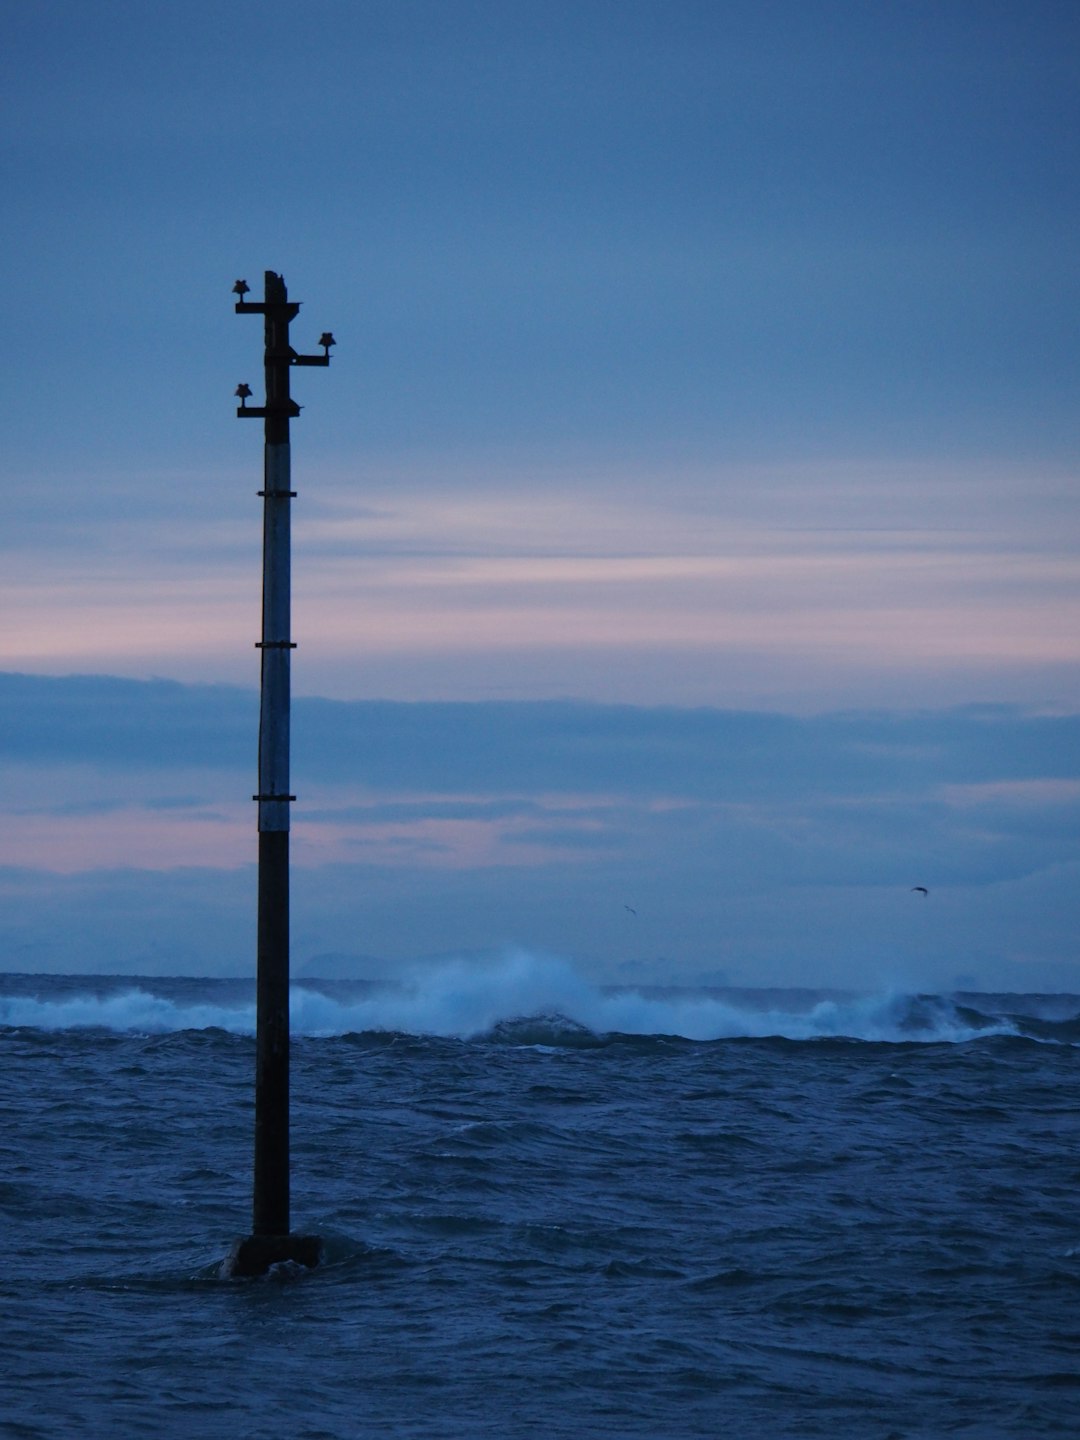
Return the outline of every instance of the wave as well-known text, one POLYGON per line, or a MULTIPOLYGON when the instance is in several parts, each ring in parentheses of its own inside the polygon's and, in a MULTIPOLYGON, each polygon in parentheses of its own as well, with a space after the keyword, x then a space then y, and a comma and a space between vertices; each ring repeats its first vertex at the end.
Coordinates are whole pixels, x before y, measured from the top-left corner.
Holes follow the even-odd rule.
POLYGON ((54 1031, 90 1029, 143 1034, 165 1034, 193 1030, 219 1029, 242 1035, 255 1033, 256 1005, 224 1006, 211 1003, 187 1004, 154 994, 137 986, 118 990, 111 995, 78 994, 55 1000, 31 996, 0 996, 0 1027, 54 1031))
MULTIPOLYGON (((829 997, 801 1003, 783 992, 755 992, 751 999, 732 992, 614 990, 594 985, 561 960, 517 952, 492 963, 454 959, 415 973, 396 986, 349 995, 301 985, 291 991, 291 1029, 296 1036, 324 1037, 377 1032, 522 1044, 587 1045, 602 1037, 676 1037, 690 1041, 779 1038, 795 1041, 838 1039, 885 1043, 960 1043, 989 1036, 1029 1035, 1052 1039, 1044 1022, 1038 1031, 1020 1023, 1020 1016, 987 1013, 945 997, 890 993, 872 996, 829 997)), ((203 982, 198 1000, 169 996, 115 979, 109 993, 70 993, 54 998, 43 995, 49 981, 43 980, 36 994, 0 995, 0 1026, 49 1031, 93 1029, 123 1033, 158 1034, 215 1029, 245 1036, 255 1034, 255 1000, 213 1001, 214 980, 203 982)))

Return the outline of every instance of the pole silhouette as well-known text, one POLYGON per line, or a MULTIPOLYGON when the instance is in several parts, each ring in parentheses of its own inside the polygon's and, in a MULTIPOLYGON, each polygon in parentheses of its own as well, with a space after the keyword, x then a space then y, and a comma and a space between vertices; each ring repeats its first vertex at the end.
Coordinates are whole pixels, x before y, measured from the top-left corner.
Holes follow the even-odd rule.
POLYGON ((301 413, 289 392, 292 366, 329 366, 333 335, 326 331, 320 339, 323 355, 299 355, 289 344, 289 327, 301 306, 289 301, 283 276, 266 271, 263 302, 248 302, 246 281, 236 281, 236 313, 264 315, 265 405, 249 407, 250 386, 238 385, 238 417, 264 419, 263 566, 260 709, 258 753, 258 880, 257 1003, 253 1208, 251 1236, 238 1242, 225 1266, 230 1275, 263 1274, 271 1265, 288 1259, 311 1267, 319 1262, 319 1238, 290 1233, 289 1092, 289 806, 296 798, 290 791, 291 604, 291 474, 290 421, 301 413))

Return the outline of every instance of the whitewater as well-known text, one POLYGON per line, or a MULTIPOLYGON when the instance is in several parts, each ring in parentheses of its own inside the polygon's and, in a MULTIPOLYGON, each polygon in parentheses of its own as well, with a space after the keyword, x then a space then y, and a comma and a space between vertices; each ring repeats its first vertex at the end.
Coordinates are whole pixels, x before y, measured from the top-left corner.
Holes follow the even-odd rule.
MULTIPOLYGON (((565 961, 518 952, 487 961, 449 959, 384 986, 323 982, 316 988, 294 985, 290 998, 291 1031, 298 1035, 326 1036, 381 1031, 471 1039, 502 1023, 548 1015, 599 1034, 668 1035, 701 1041, 746 1037, 847 1038, 874 1041, 962 1041, 982 1034, 1017 1034, 1015 1018, 1006 1014, 975 1019, 970 1009, 938 996, 914 997, 904 992, 805 999, 805 992, 772 992, 773 1005, 761 1005, 759 991, 665 991, 603 987, 590 983, 565 961), (802 1006, 789 1008, 793 993, 803 996, 802 1006)), ((255 1006, 252 994, 242 1003, 211 1004, 189 998, 192 986, 164 981, 164 992, 107 978, 98 984, 72 981, 76 992, 62 999, 42 998, 37 994, 0 993, 0 1025, 59 1029, 94 1027, 152 1034, 214 1028, 248 1036, 255 1033, 255 1006)), ((228 988, 250 993, 250 983, 228 988)))
POLYGON ((1080 1219, 1078 1212, 1080 998, 1071 996, 933 995, 602 988, 559 959, 513 953, 494 961, 450 960, 400 975, 394 985, 305 980, 293 988, 293 1212, 297 1226, 322 1235, 326 1259, 317 1271, 252 1281, 223 1280, 220 1260, 249 1222, 254 1010, 251 980, 0 975, 0 1196, 8 1251, 0 1277, 0 1434, 16 1436, 672 1436, 1072 1436, 1080 1388, 1080 1219))

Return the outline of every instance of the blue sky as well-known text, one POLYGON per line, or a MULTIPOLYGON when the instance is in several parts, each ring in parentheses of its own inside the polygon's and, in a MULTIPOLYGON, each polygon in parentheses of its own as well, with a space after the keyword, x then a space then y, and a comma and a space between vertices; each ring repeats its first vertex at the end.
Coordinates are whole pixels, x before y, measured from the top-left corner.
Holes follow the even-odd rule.
POLYGON ((403 744, 390 781, 342 752, 342 796, 314 770, 298 829, 298 964, 331 952, 397 957, 519 943, 555 950, 609 973, 734 977, 743 983, 883 983, 906 965, 922 985, 978 972, 988 984, 1077 984, 1067 836, 1078 770, 1074 731, 1051 728, 1080 709, 1076 328, 1080 14, 1072 3, 937 3, 443 0, 90 6, 44 0, 9 15, 3 65, 8 363, 0 671, 181 681, 212 748, 203 767, 152 740, 168 730, 153 688, 6 691, 10 912, 25 968, 148 968, 244 970, 253 844, 233 709, 257 682, 259 434, 232 418, 235 383, 259 381, 260 326, 232 313, 232 281, 279 268, 304 306, 293 339, 304 350, 328 327, 339 340, 330 372, 299 372, 295 431, 295 693, 338 703, 347 730, 373 701, 412 703, 425 746, 403 744), (511 780, 471 771, 452 733, 464 705, 535 747, 511 780), (920 730, 902 780, 873 740, 849 786, 852 712, 920 730), (111 769, 89 736, 116 711, 124 695, 140 739, 126 768, 111 769), (710 712, 738 712, 755 745, 732 754, 721 716, 690 744, 697 782, 660 764, 710 712), (92 708, 51 756, 24 746, 75 693, 92 708), (655 885, 636 935, 588 909, 586 880, 618 907, 655 885), (586 768, 559 744, 558 701, 597 723, 586 768), (735 766, 788 787, 719 797, 701 777, 735 766), (909 885, 932 882, 939 933, 907 937, 909 885), (797 762, 817 724, 836 742, 811 792, 797 762), (963 757, 1008 730, 994 763, 973 779, 963 757), (626 713, 640 730, 620 749, 607 720, 626 713), (198 894, 206 931, 187 922, 198 894))

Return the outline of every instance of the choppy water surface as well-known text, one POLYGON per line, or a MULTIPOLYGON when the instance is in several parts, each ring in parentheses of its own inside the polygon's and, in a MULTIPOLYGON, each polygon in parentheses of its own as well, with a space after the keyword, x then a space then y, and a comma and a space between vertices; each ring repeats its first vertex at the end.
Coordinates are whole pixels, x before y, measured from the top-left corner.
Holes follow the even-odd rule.
POLYGON ((1080 1404, 1080 1116, 1077 1081, 1080 1000, 1071 997, 843 998, 717 995, 605 995, 558 969, 515 962, 486 976, 461 966, 395 996, 318 986, 294 996, 294 1223, 324 1236, 328 1262, 315 1273, 241 1282, 219 1279, 218 1262, 249 1221, 253 1051, 250 987, 227 983, 0 977, 2 1204, 7 1248, 0 1284, 0 1433, 7 1435, 304 1436, 1074 1436, 1080 1404))

